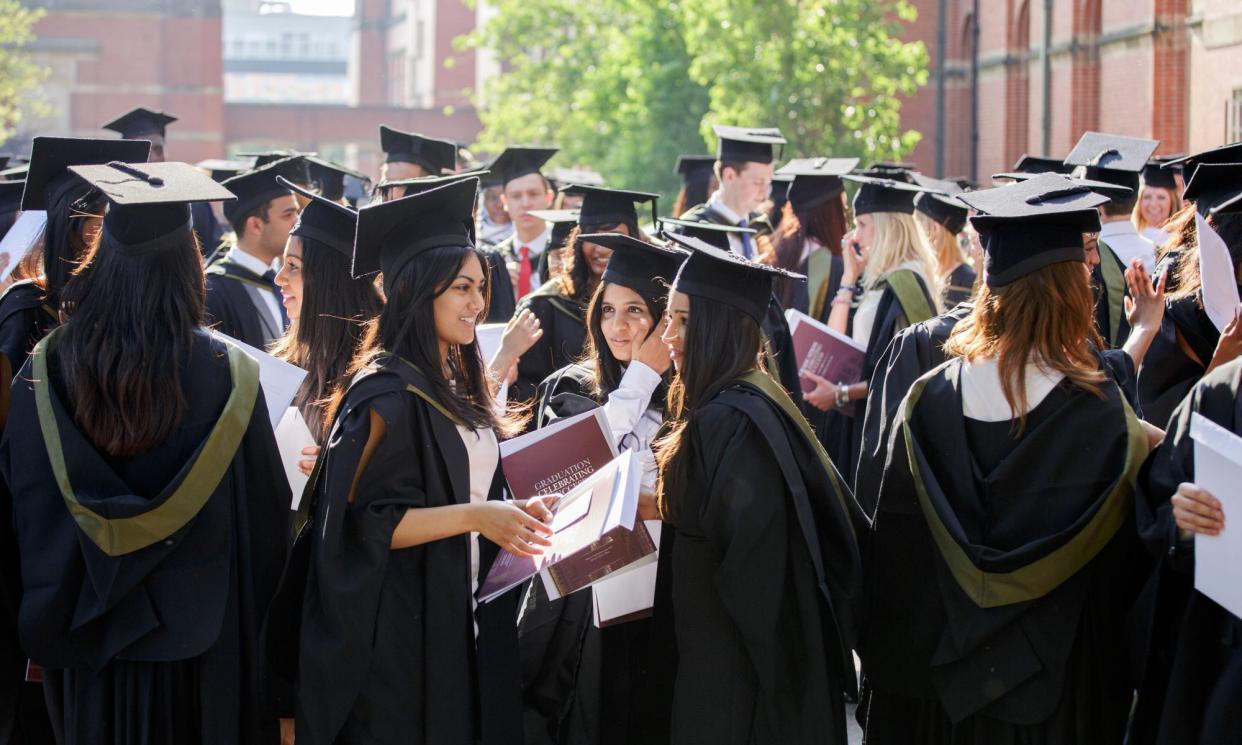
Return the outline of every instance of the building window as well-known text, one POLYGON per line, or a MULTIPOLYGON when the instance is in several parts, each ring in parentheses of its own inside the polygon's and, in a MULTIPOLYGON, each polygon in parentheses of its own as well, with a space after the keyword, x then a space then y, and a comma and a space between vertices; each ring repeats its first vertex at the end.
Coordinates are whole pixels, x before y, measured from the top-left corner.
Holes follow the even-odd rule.
POLYGON ((1226 142, 1235 142, 1242 141, 1242 88, 1238 88, 1233 90, 1228 106, 1227 119, 1226 142))

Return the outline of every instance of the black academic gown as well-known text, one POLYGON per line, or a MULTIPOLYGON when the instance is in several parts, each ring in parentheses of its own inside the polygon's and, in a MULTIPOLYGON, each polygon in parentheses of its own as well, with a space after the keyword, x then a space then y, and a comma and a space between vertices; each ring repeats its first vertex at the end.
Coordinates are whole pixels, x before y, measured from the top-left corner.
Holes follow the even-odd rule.
POLYGON ((867 628, 859 648, 872 693, 867 714, 868 738, 876 742, 952 743, 958 745, 1121 742, 1132 691, 1121 630, 1145 568, 1132 523, 1132 486, 1147 449, 1146 436, 1116 385, 1104 383, 1104 400, 1062 382, 1029 412, 1024 432, 1015 436, 1012 421, 980 422, 963 417, 959 361, 950 361, 919 379, 901 407, 870 540, 867 546, 867 628))
POLYGON ((247 269, 223 258, 206 269, 206 295, 205 316, 206 324, 222 333, 262 351, 273 341, 283 336, 284 330, 278 328, 267 307, 257 293, 271 288, 270 283, 247 269))
POLYGON ((193 229, 199 241, 201 253, 205 260, 213 254, 220 246, 226 232, 225 228, 217 219, 212 209, 212 203, 206 202, 196 202, 190 204, 193 229))
MULTIPOLYGON (((593 624, 592 592, 580 592, 555 600, 549 600, 540 581, 529 583, 519 617, 519 649, 521 653, 526 745, 657 745, 668 742, 670 709, 675 661, 671 659, 672 637, 670 623, 657 624, 653 618, 640 618, 600 629, 593 624)), ((558 418, 574 416, 602 405, 591 396, 592 370, 577 363, 558 371, 539 385, 536 426, 542 427, 558 418)))
MULTIPOLYGON (((1145 587, 1136 648, 1143 673, 1129 741, 1133 745, 1209 745, 1242 742, 1242 621, 1193 588, 1194 540, 1181 541, 1169 501, 1180 483, 1195 481, 1191 417, 1197 412, 1235 434, 1242 434, 1242 360, 1233 360, 1202 378, 1172 415, 1164 442, 1150 456, 1139 482, 1137 506, 1139 532, 1158 565, 1145 587)), ((1237 520, 1237 515, 1227 515, 1227 520, 1237 520)))
POLYGON ((528 307, 539 320, 543 334, 519 360, 517 379, 508 392, 510 400, 521 402, 533 399, 539 384, 556 371, 578 360, 583 356, 586 339, 585 310, 582 305, 564 294, 560 281, 555 279, 547 282, 518 303, 517 311, 528 307))
POLYGON ((850 651, 855 640, 861 573, 849 491, 789 397, 764 373, 752 373, 723 389, 691 414, 685 433, 686 492, 671 496, 676 539, 660 561, 666 563, 676 635, 678 666, 672 716, 673 744, 846 743, 843 692, 855 689, 850 651))
MULTIPOLYGON (((27 657, 19 647, 17 631, 17 617, 20 594, 20 556, 12 534, 10 510, 6 506, 9 500, 7 485, 0 479, 0 551, 0 743, 13 742, 50 743, 52 738, 40 684, 25 682, 27 657)), ((45 302, 43 291, 29 279, 11 285, 0 298, 0 432, 2 434, 9 407, 11 380, 24 363, 34 344, 59 323, 58 314, 45 302)))
POLYGON ((1158 334, 1151 344, 1138 375, 1138 391, 1144 417, 1157 426, 1164 427, 1177 405, 1181 402, 1203 375, 1214 353, 1221 334, 1200 305, 1199 294, 1167 300, 1165 313, 1158 334), (1183 351, 1178 341, 1179 336, 1199 359, 1195 361, 1183 351))
POLYGON ((17 378, 9 421, 0 444, 0 473, 12 489, 12 518, 21 560, 20 631, 24 650, 44 668, 53 719, 67 745, 273 742, 276 721, 266 702, 258 631, 283 563, 289 495, 253 360, 199 331, 181 370, 185 411, 177 428, 164 442, 135 457, 102 455, 75 426, 54 352, 41 345, 17 378))
POLYGON ((974 287, 977 277, 976 271, 965 263, 961 263, 949 274, 944 294, 944 304, 948 307, 952 307, 970 300, 974 294, 974 287))
POLYGON ((1098 245, 1100 263, 1091 269, 1093 294, 1095 298, 1095 311, 1094 315, 1097 329, 1107 348, 1121 348, 1130 334, 1130 327, 1124 311, 1124 298, 1128 293, 1128 287, 1124 275, 1126 267, 1108 245, 1102 239, 1098 245))
POLYGON ((513 317, 516 307, 514 290, 504 257, 499 250, 485 248, 483 251, 488 261, 489 303, 486 323, 506 323, 513 317))
MULTIPOLYGON (((861 380, 871 381, 889 344, 898 333, 909 326, 934 317, 936 307, 927 285, 917 273, 906 269, 898 269, 882 282, 882 292, 866 350, 861 380), (890 280, 894 280, 905 289, 899 294, 890 280)), ((829 411, 823 421, 824 432, 819 436, 827 443, 825 447, 850 484, 853 482, 863 435, 863 423, 867 402, 863 400, 853 402, 853 413, 848 415, 836 410, 829 411)))
MULTIPOLYGON (((396 745, 504 745, 521 742, 520 680, 515 627, 517 590, 472 609, 468 535, 460 535, 401 550, 390 549, 391 535, 408 510, 470 502, 469 460, 457 426, 430 393, 431 387, 417 368, 397 358, 386 355, 352 382, 337 416, 311 493, 314 522, 300 628, 299 683, 296 731, 299 745, 396 745), (368 459, 363 461, 374 414, 384 421, 385 431, 368 459)), ((480 536, 480 583, 500 549, 480 536)), ((503 475, 498 467, 489 499, 503 498, 503 475)))

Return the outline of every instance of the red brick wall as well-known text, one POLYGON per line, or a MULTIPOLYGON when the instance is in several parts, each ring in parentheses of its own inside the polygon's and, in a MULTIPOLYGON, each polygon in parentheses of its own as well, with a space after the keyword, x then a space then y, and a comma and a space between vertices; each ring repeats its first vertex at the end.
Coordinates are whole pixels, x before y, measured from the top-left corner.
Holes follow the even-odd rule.
POLYGON ((1152 137, 1162 141, 1158 153, 1169 154, 1186 152, 1188 143, 1188 126, 1187 117, 1189 109, 1188 79, 1189 51, 1184 25, 1188 0, 1155 0, 1155 14, 1158 30, 1153 40, 1153 80, 1152 137))
POLYGON ((475 11, 462 0, 437 0, 435 49, 440 60, 450 60, 449 64, 438 67, 435 73, 434 97, 433 105, 437 107, 448 106, 458 107, 472 105, 467 94, 475 86, 475 53, 469 50, 458 51, 453 44, 457 38, 473 31, 475 24, 475 11))

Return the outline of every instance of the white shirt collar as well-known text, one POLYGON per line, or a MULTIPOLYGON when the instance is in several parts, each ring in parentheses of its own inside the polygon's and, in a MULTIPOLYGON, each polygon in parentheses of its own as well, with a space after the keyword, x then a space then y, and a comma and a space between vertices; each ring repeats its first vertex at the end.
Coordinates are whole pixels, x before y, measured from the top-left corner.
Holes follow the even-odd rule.
POLYGON ((736 213, 724 203, 722 191, 718 189, 711 196, 708 202, 708 207, 728 220, 731 224, 737 225, 744 219, 736 213))
POLYGON ((265 264, 260 258, 256 257, 242 249, 240 246, 234 246, 229 250, 228 257, 229 260, 256 274, 261 276, 274 267, 270 264, 265 264))
POLYGON ((529 246, 532 256, 537 256, 544 251, 550 238, 551 229, 551 225, 546 225, 544 231, 538 235, 534 240, 523 242, 514 231, 513 238, 514 253, 517 254, 522 246, 529 246))
POLYGON ((1132 222, 1129 219, 1101 224, 1100 237, 1114 237, 1124 235, 1138 235, 1137 230, 1132 222))

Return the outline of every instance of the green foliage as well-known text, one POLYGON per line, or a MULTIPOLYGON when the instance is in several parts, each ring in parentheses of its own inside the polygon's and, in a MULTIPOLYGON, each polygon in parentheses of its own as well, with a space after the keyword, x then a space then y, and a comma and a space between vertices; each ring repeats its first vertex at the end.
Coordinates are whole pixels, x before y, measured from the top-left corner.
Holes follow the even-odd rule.
POLYGON ((927 55, 922 43, 904 43, 898 38, 915 11, 903 0, 770 0, 758 3, 735 0, 594 0, 588 3, 568 0, 493 0, 494 18, 462 44, 491 48, 506 66, 480 98, 483 130, 477 147, 494 153, 508 143, 547 143, 561 146, 560 164, 595 167, 612 185, 675 193, 678 179, 670 172, 678 153, 711 152, 711 123, 778 125, 790 141, 785 155, 858 155, 869 159, 900 158, 918 143, 919 133, 900 130, 900 94, 910 94, 927 81, 927 55))
POLYGON ((29 97, 47 76, 47 71, 32 62, 22 47, 34 38, 32 27, 44 14, 44 10, 24 8, 18 0, 0 0, 0 143, 13 135, 18 124, 22 118, 22 108, 30 104, 29 97))

